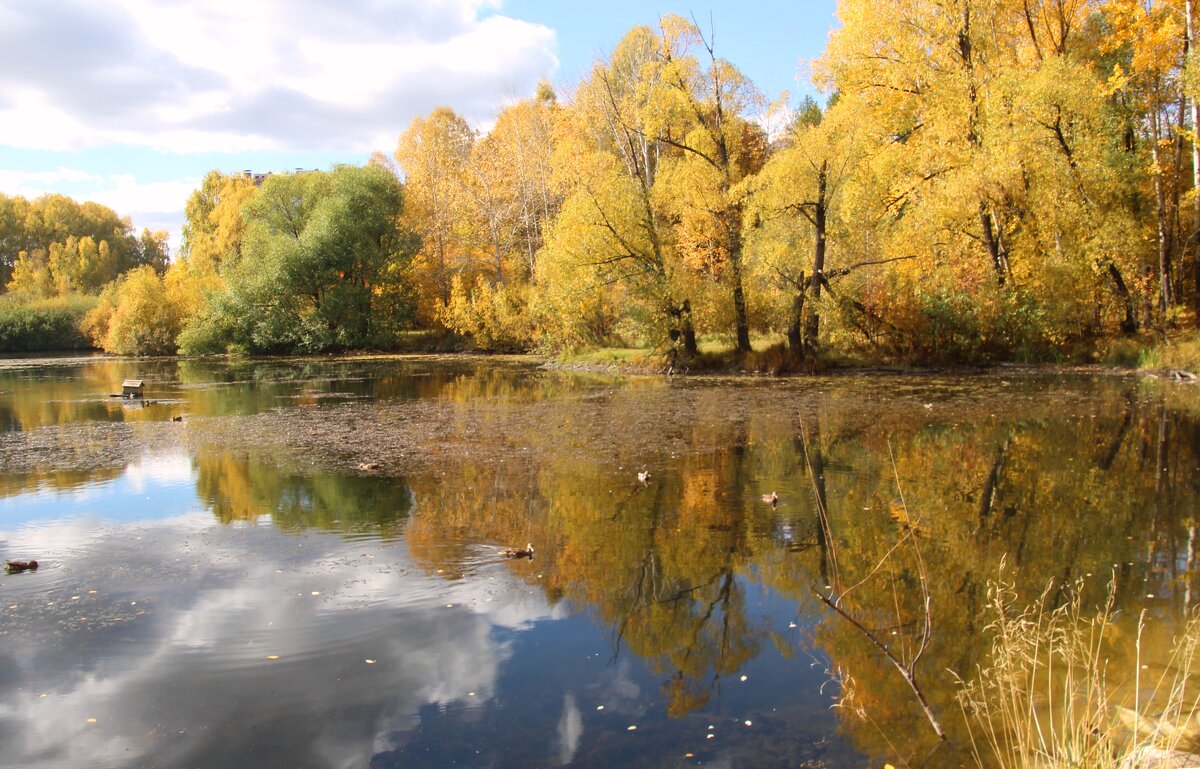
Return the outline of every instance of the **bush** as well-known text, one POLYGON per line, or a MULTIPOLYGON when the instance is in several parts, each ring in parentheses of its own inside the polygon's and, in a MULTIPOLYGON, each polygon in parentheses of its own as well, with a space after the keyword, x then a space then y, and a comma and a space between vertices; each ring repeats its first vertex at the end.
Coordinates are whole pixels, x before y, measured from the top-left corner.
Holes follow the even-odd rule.
POLYGON ((485 278, 479 277, 469 293, 460 276, 455 276, 452 283, 450 302, 444 311, 442 320, 449 329, 460 334, 469 334, 478 348, 489 351, 526 351, 534 346, 534 329, 529 316, 524 288, 505 285, 492 286, 485 278))
POLYGON ((150 266, 143 266, 127 273, 106 288, 96 305, 87 315, 84 322, 87 331, 95 344, 108 352, 126 355, 167 355, 176 353, 180 322, 179 313, 165 292, 162 279, 150 266))
POLYGON ((10 294, 0 298, 0 352, 42 352, 92 349, 92 344, 82 330, 82 321, 85 315, 97 303, 94 297, 75 296, 43 300, 29 300, 20 295, 10 294))

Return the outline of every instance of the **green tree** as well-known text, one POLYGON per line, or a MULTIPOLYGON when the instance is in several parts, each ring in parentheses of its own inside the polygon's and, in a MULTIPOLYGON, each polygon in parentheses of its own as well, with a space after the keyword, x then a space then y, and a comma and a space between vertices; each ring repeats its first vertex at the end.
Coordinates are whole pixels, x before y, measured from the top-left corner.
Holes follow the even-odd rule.
POLYGON ((197 352, 232 347, 261 352, 314 352, 382 344, 405 323, 403 274, 415 246, 414 238, 399 225, 403 194, 399 179, 378 164, 363 167, 342 166, 330 171, 270 176, 256 196, 244 206, 245 229, 241 258, 221 268, 228 287, 214 295, 210 312, 186 330, 182 340, 183 348, 197 352))

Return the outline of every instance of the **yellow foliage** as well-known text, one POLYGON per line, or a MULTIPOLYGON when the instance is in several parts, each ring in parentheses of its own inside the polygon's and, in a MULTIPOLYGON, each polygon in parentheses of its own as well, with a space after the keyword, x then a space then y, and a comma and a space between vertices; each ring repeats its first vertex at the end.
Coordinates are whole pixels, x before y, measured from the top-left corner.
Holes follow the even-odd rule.
POLYGON ((442 311, 440 319, 446 327, 460 334, 470 335, 476 346, 485 350, 515 350, 526 349, 532 344, 534 331, 527 308, 527 291, 524 287, 505 284, 493 285, 481 276, 468 288, 461 276, 454 276, 451 286, 450 301, 442 311))
POLYGON ((148 265, 128 272, 119 280, 111 284, 102 294, 99 304, 85 317, 84 328, 95 344, 108 352, 127 355, 149 355, 174 354, 177 349, 176 340, 180 325, 179 307, 169 300, 161 277, 148 265))

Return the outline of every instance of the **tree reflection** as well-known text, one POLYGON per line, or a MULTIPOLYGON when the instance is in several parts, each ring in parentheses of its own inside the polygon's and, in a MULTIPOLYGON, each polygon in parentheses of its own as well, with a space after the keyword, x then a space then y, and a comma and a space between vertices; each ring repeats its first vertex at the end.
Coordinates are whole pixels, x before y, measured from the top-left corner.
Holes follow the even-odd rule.
MULTIPOLYGON (((951 742, 964 744, 955 677, 969 678, 988 655, 984 615, 988 587, 1005 561, 1022 596, 1081 580, 1085 601, 1101 602, 1115 572, 1117 613, 1135 617, 1144 605, 1157 622, 1143 640, 1145 654, 1162 648, 1196 599, 1200 486, 1200 405, 1177 390, 1149 390, 1117 380, 1007 382, 999 379, 712 383, 651 378, 626 381, 460 362, 409 361, 390 368, 350 360, 327 364, 183 362, 175 395, 190 416, 178 430, 234 438, 250 422, 216 417, 267 412, 284 416, 257 424, 259 432, 302 432, 320 471, 289 469, 287 441, 258 452, 208 439, 194 453, 198 497, 224 523, 268 515, 282 527, 399 534, 422 569, 448 579, 467 579, 482 562, 500 561, 498 548, 534 542, 537 557, 503 564, 555 602, 565 602, 611 629, 613 653, 637 654, 660 678, 671 716, 717 705, 723 682, 773 647, 791 655, 798 647, 778 630, 797 616, 811 618, 808 642, 842 681, 843 730, 864 753, 915 761, 939 743, 920 702, 888 654, 909 669, 951 742), (353 471, 358 461, 378 459, 406 472, 404 480, 353 471), (784 618, 754 599, 763 589, 789 600, 784 618), (819 597, 834 599, 859 625, 832 611, 819 597), (319 408, 331 397, 347 401, 337 409, 319 408), (761 502, 769 492, 779 492, 778 506, 761 502)), ((34 397, 28 382, 0 382, 7 422, 19 430, 93 418, 79 388, 103 389, 133 371, 126 361, 78 373, 60 394, 75 405, 46 404, 60 392, 34 397)), ((0 493, 78 481, 49 467, 5 478, 0 493)), ((1125 664, 1132 636, 1121 626, 1114 664, 1125 664)))
POLYGON ((988 586, 1007 559, 1022 594, 1036 595, 1047 585, 1082 579, 1090 601, 1099 601, 1116 563, 1119 608, 1137 608, 1150 595, 1175 619, 1194 599, 1196 482, 1185 470, 1200 461, 1200 421, 1175 409, 1163 410, 1122 388, 1099 388, 1067 414, 1060 403, 1027 403, 1020 422, 975 401, 930 419, 925 409, 851 409, 837 393, 805 408, 803 418, 781 419, 760 412, 715 416, 704 394, 687 401, 683 454, 672 459, 637 441, 645 432, 622 439, 603 432, 630 403, 562 407, 556 439, 531 424, 530 434, 506 437, 537 450, 489 465, 447 463, 437 481, 413 480, 418 506, 408 541, 430 569, 454 570, 474 542, 534 542, 539 551, 534 564, 511 564, 552 596, 585 609, 612 628, 613 637, 662 676, 670 714, 678 716, 709 705, 721 682, 776 641, 777 620, 748 605, 746 589, 761 583, 793 599, 800 613, 820 617, 811 639, 845 683, 842 700, 846 733, 868 754, 922 757, 939 741, 917 697, 872 637, 911 668, 935 716, 952 741, 964 744, 955 676, 967 678, 988 655, 982 616, 988 586), (569 449, 562 441, 576 423, 588 423, 614 451, 608 462, 569 449), (861 629, 822 606, 814 591, 837 593, 861 629), (777 508, 759 501, 777 483, 784 501, 777 508), (636 483, 635 469, 654 467, 649 485, 636 483))
POLYGON ((295 530, 313 528, 351 532, 373 531, 388 535, 398 533, 411 509, 412 496, 406 484, 398 479, 332 474, 306 474, 285 471, 264 460, 223 454, 200 454, 193 460, 197 473, 197 495, 221 522, 252 521, 267 514, 281 528, 295 530))

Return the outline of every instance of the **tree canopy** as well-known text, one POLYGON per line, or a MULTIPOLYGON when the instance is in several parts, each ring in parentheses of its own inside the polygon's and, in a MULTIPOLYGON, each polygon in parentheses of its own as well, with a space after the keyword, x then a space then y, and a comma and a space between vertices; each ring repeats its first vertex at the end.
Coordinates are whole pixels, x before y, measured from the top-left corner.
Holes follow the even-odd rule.
POLYGON ((483 132, 447 106, 415 119, 401 133, 392 160, 379 153, 365 167, 269 176, 259 188, 252 177, 211 173, 188 203, 182 252, 168 268, 163 237, 133 230, 108 209, 52 195, 32 201, 0 196, 0 273, 12 293, 35 297, 98 294, 126 271, 145 264, 157 271, 178 328, 174 344, 188 350, 309 351, 390 345, 405 328, 458 333, 486 349, 568 350, 596 346, 638 346, 665 354, 673 363, 698 359, 701 339, 726 345, 740 359, 770 343, 800 363, 835 350, 919 361, 1060 358, 1112 335, 1196 326, 1200 307, 1200 142, 1196 141, 1198 82, 1191 69, 1194 10, 1189 0, 952 0, 943 2, 840 0, 839 25, 812 71, 823 98, 768 98, 714 45, 715 36, 678 15, 634 28, 571 89, 542 83, 532 97, 510 101, 483 132))

